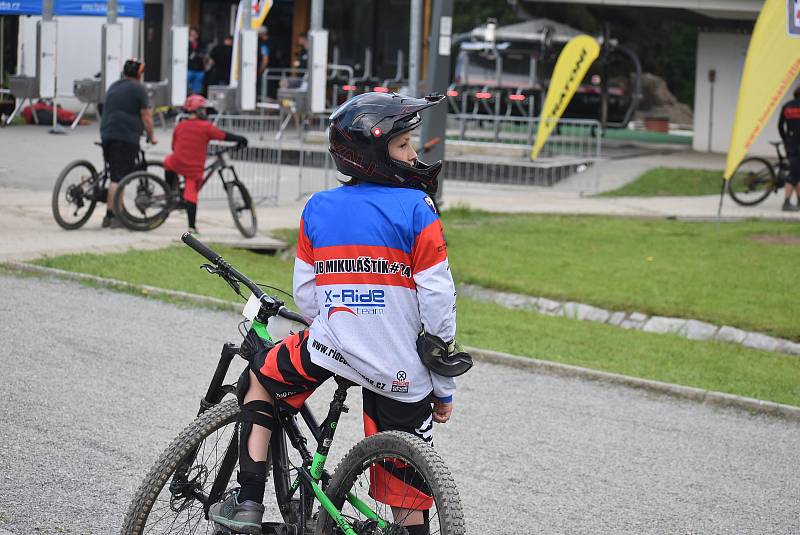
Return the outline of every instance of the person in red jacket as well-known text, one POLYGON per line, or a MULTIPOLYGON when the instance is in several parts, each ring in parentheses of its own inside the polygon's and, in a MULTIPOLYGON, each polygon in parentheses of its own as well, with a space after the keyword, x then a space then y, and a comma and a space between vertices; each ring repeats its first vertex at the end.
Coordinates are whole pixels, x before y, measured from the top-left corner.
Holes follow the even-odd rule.
POLYGON ((186 100, 183 107, 189 117, 181 121, 174 130, 172 140, 172 152, 164 161, 165 173, 168 184, 175 189, 178 183, 177 175, 182 175, 185 179, 183 198, 187 212, 189 232, 197 234, 196 217, 199 190, 202 184, 208 145, 211 140, 218 140, 235 142, 242 146, 247 146, 247 138, 224 131, 216 127, 207 120, 205 109, 210 105, 205 98, 199 95, 191 95, 186 100))

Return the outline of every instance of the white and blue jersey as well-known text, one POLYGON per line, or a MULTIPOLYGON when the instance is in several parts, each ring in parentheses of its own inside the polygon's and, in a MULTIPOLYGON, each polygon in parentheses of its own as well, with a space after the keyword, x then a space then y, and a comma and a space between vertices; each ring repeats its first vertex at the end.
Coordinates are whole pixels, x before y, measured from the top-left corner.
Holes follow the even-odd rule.
POLYGON ((456 328, 455 286, 449 269, 446 245, 440 220, 431 199, 421 190, 389 187, 370 183, 360 183, 314 194, 306 204, 301 219, 294 273, 294 298, 302 314, 314 320, 310 328, 308 350, 314 363, 382 395, 406 402, 422 401, 432 391, 437 398, 449 401, 455 389, 455 380, 431 372, 423 365, 416 351, 416 339, 421 329, 446 341, 454 340, 456 328))

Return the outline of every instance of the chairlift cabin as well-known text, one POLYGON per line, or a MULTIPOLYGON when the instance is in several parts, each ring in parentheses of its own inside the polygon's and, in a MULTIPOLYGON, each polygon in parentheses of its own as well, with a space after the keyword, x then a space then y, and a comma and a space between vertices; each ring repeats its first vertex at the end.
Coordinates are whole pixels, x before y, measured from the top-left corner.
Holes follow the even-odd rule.
MULTIPOLYGON (((496 28, 489 22, 455 38, 455 43, 460 47, 454 66, 453 84, 448 91, 452 112, 538 117, 549 85, 550 75, 561 51, 568 41, 583 32, 561 23, 546 19, 535 19, 496 28)), ((603 52, 592 68, 564 113, 564 118, 585 119, 596 119, 611 127, 625 127, 632 118, 640 99, 641 66, 636 54, 613 39, 601 37, 597 38, 603 47, 603 52)))

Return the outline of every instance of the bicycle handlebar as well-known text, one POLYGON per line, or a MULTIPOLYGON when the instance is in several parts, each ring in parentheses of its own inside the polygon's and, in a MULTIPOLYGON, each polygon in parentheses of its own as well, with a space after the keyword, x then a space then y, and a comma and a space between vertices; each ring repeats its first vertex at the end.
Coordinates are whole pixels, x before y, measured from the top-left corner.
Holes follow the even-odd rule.
MULTIPOLYGON (((220 269, 245 286, 263 303, 269 306, 276 306, 278 303, 275 299, 265 293, 259 286, 237 270, 227 262, 220 255, 198 240, 188 232, 182 235, 181 240, 186 244, 220 269)), ((277 315, 289 320, 297 322, 307 326, 311 325, 302 315, 285 308, 281 303, 277 310, 277 315)))

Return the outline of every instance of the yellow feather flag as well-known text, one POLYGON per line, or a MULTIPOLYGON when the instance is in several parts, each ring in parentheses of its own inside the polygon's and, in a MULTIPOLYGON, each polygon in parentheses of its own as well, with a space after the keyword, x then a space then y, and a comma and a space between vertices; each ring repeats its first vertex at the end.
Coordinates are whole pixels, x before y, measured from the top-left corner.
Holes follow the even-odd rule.
POLYGON ((253 11, 253 15, 251 23, 253 29, 257 29, 262 26, 271 9, 273 2, 272 0, 257 0, 252 3, 253 11))
POLYGON ((570 40, 564 48, 559 56, 552 74, 550 83, 540 118, 536 139, 531 151, 531 159, 536 159, 550 134, 567 107, 588 70, 600 53, 600 46, 595 39, 587 35, 579 35, 570 40))
POLYGON ((779 105, 800 71, 800 0, 766 0, 756 23, 746 57, 728 153, 724 177, 729 179, 779 105))

